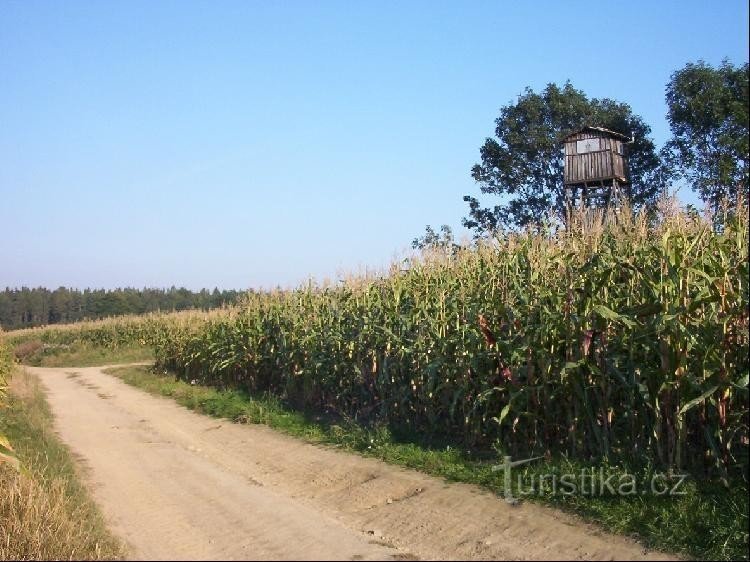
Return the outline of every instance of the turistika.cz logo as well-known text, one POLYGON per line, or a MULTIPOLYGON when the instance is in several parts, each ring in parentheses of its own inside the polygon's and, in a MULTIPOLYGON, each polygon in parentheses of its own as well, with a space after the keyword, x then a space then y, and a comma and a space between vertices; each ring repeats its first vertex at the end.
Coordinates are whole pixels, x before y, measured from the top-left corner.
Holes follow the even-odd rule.
MULTIPOLYGON (((683 484, 687 475, 668 475, 661 473, 655 473, 647 478, 639 479, 636 475, 626 472, 608 473, 604 467, 583 469, 578 472, 517 474, 515 492, 519 496, 541 495, 584 496, 633 496, 638 495, 675 496, 684 494, 683 484)), ((510 504, 519 501, 514 497, 512 468, 530 463, 543 457, 537 457, 512 461, 511 456, 505 456, 502 464, 493 466, 492 471, 504 471, 504 497, 510 504)))

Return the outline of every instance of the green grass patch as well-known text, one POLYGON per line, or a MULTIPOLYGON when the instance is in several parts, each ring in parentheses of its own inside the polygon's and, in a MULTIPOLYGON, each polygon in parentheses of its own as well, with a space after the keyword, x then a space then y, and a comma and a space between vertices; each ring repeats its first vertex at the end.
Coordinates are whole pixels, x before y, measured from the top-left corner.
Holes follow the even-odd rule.
POLYGON ((109 532, 99 511, 80 480, 76 464, 70 451, 54 433, 50 410, 38 381, 33 375, 17 369, 13 375, 7 407, 2 410, 0 418, 0 434, 6 435, 13 446, 21 467, 19 472, 6 465, 0 467, 0 559, 119 559, 125 556, 123 544, 109 532))
POLYGON ((76 342, 69 344, 44 344, 40 342, 27 342, 17 346, 14 351, 17 359, 26 365, 44 367, 88 367, 119 363, 131 363, 143 361, 152 361, 154 357, 153 350, 149 347, 142 345, 137 345, 110 347, 98 346, 83 342, 76 342))
MULTIPOLYGON (((542 491, 524 495, 534 482, 539 483, 543 476, 570 474, 579 475, 584 471, 614 475, 616 484, 620 475, 633 474, 640 486, 656 477, 647 467, 587 466, 561 458, 540 460, 514 470, 511 488, 514 497, 522 497, 573 512, 611 532, 636 536, 649 547, 703 559, 748 559, 748 491, 746 482, 729 488, 686 480, 678 489, 681 495, 663 497, 650 494, 632 496, 584 494, 565 495, 549 486, 537 486, 542 491)), ((336 421, 295 411, 275 396, 252 396, 236 390, 221 390, 182 382, 167 374, 156 374, 143 365, 106 370, 127 383, 157 395, 166 396, 195 411, 237 422, 263 424, 313 443, 326 444, 455 481, 476 484, 501 495, 505 493, 504 472, 492 469, 500 461, 499 456, 479 458, 477 454, 451 445, 429 446, 413 436, 395 435, 385 427, 368 428, 352 423, 336 421)), ((602 483, 592 478, 590 489, 599 488, 602 483)), ((657 480, 657 484, 673 486, 678 482, 657 480)))

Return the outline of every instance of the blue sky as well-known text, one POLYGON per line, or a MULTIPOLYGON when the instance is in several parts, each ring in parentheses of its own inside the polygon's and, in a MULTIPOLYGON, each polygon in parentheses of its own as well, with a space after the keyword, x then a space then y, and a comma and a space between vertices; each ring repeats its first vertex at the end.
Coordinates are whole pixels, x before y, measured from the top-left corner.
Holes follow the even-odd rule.
POLYGON ((309 277, 337 279, 343 272, 383 267, 429 225, 450 224, 458 231, 466 210, 462 195, 479 193, 469 173, 502 105, 513 102, 527 85, 535 90, 568 80, 592 97, 610 97, 627 103, 651 125, 657 145, 669 138, 663 90, 672 72, 699 58, 716 65, 726 56, 736 65, 748 61, 748 2, 324 2, 320 1, 214 2, 45 2, 0 0, 0 286, 174 286, 235 288, 293 286, 309 277))

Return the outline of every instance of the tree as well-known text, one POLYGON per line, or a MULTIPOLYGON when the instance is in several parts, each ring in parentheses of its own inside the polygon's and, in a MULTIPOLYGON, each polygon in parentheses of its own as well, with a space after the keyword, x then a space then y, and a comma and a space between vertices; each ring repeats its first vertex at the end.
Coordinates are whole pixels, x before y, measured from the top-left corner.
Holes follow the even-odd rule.
POLYGON ((673 73, 666 89, 666 101, 668 105, 668 118, 673 136, 668 145, 677 167, 704 201, 717 208, 723 198, 735 199, 738 193, 748 194, 749 125, 748 120, 748 64, 736 68, 726 60, 716 69, 702 61, 687 64, 684 68, 673 73))
POLYGON ((452 230, 449 225, 442 224, 440 228, 440 233, 436 232, 429 224, 425 228, 425 234, 421 237, 415 238, 412 242, 412 248, 421 250, 428 249, 438 249, 449 250, 453 252, 460 247, 455 241, 452 230))
POLYGON ((73 322, 86 318, 92 319, 123 314, 139 314, 159 309, 164 310, 198 308, 207 309, 237 302, 242 294, 236 290, 214 291, 214 297, 206 289, 197 294, 185 288, 155 289, 118 288, 113 290, 95 289, 86 289, 82 291, 60 287, 53 291, 40 287, 31 289, 26 286, 15 290, 7 287, 0 294, 0 326, 4 329, 15 329, 50 324, 73 322))
POLYGON ((561 213, 565 210, 565 196, 563 184, 564 159, 561 141, 564 136, 587 125, 598 126, 634 136, 634 142, 629 145, 629 167, 631 184, 626 192, 635 207, 653 201, 666 183, 666 172, 650 138, 651 128, 625 104, 608 99, 589 99, 567 81, 562 88, 551 83, 539 94, 528 87, 515 103, 502 107, 496 121, 495 138, 487 138, 480 150, 481 161, 472 168, 472 176, 480 185, 481 193, 505 196, 508 200, 491 208, 482 208, 478 200, 468 195, 463 198, 469 203, 469 217, 463 219, 464 226, 475 230, 477 235, 495 230, 499 227, 524 226, 538 221, 549 208, 561 213))

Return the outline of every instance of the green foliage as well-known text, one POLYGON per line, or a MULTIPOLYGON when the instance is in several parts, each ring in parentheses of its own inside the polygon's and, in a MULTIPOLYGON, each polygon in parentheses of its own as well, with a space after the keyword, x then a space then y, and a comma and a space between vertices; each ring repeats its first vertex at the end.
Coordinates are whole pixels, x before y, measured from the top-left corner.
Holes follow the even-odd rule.
POLYGON ((463 199, 469 203, 469 217, 464 219, 464 225, 480 234, 495 231, 500 227, 522 226, 536 222, 550 209, 562 214, 565 209, 565 195, 563 185, 564 158, 561 143, 564 136, 586 125, 597 126, 634 136, 634 142, 629 145, 629 167, 631 184, 628 194, 632 203, 638 207, 653 200, 664 186, 665 178, 660 159, 650 138, 650 127, 625 104, 608 99, 591 99, 567 82, 562 88, 551 83, 539 94, 528 88, 516 102, 502 107, 496 121, 495 138, 488 138, 480 150, 481 162, 472 168, 472 177, 479 183, 482 193, 503 196, 507 201, 491 208, 482 208, 476 198, 467 195, 463 199))
POLYGON ((102 347, 93 343, 78 342, 71 344, 52 345, 44 344, 38 345, 32 353, 25 355, 19 354, 19 348, 22 352, 25 344, 17 347, 15 352, 20 362, 26 365, 45 367, 84 367, 123 363, 130 363, 153 360, 153 353, 150 348, 139 344, 126 345, 115 347, 102 347))
POLYGON ((692 184, 704 201, 708 202, 716 209, 723 198, 734 200, 739 190, 748 199, 749 156, 750 152, 749 141, 750 133, 748 111, 750 100, 748 92, 748 64, 737 68, 725 60, 717 69, 702 61, 691 63, 673 74, 666 90, 666 100, 669 108, 668 115, 673 137, 669 144, 676 165, 692 184))
POLYGON ((459 250, 459 245, 455 243, 454 235, 449 225, 441 225, 439 233, 434 230, 429 224, 425 228, 425 234, 421 237, 415 238, 412 242, 412 248, 423 250, 429 249, 455 251, 459 250))
POLYGON ((149 314, 137 316, 128 316, 92 321, 83 321, 66 325, 30 328, 7 333, 6 339, 8 344, 13 347, 18 359, 35 361, 46 356, 52 356, 70 352, 74 353, 81 348, 92 347, 113 350, 138 346, 150 346, 168 327, 180 325, 184 322, 188 323, 199 318, 207 318, 212 314, 220 313, 220 311, 203 314, 191 311, 169 314, 149 314))
POLYGON ((9 347, 6 343, 2 332, 0 329, 0 408, 3 405, 6 397, 7 385, 13 363, 12 359, 12 355, 9 347))
MULTIPOLYGON (((4 411, 7 407, 7 397, 8 383, 13 365, 12 355, 9 347, 4 340, 2 329, 0 329, 0 415, 5 415, 4 411)), ((17 464, 13 449, 9 440, 0 429, 0 465, 6 463, 17 464)))
POLYGON ((656 227, 648 227, 644 218, 622 212, 616 221, 604 222, 593 213, 573 220, 568 231, 548 234, 518 233, 490 245, 415 260, 385 278, 357 279, 336 287, 306 286, 294 291, 250 295, 231 317, 216 315, 209 321, 170 327, 154 339, 158 365, 176 372, 181 380, 252 392, 269 392, 306 411, 320 411, 364 424, 385 423, 390 430, 419 433, 436 440, 449 435, 476 449, 496 443, 512 457, 561 453, 573 459, 633 459, 665 469, 688 470, 702 478, 734 479, 747 472, 748 399, 748 263, 746 218, 741 212, 717 233, 703 220, 683 214, 661 217, 656 227))
POLYGON ((7 330, 25 328, 50 324, 58 324, 130 314, 140 314, 158 311, 178 311, 192 309, 207 310, 233 304, 240 294, 236 291, 220 291, 216 288, 212 293, 205 289, 195 293, 185 288, 155 289, 145 288, 141 290, 130 288, 107 290, 95 290, 87 289, 82 291, 61 287, 53 291, 43 288, 32 288, 23 287, 19 289, 6 288, 0 295, 0 325, 7 330))

